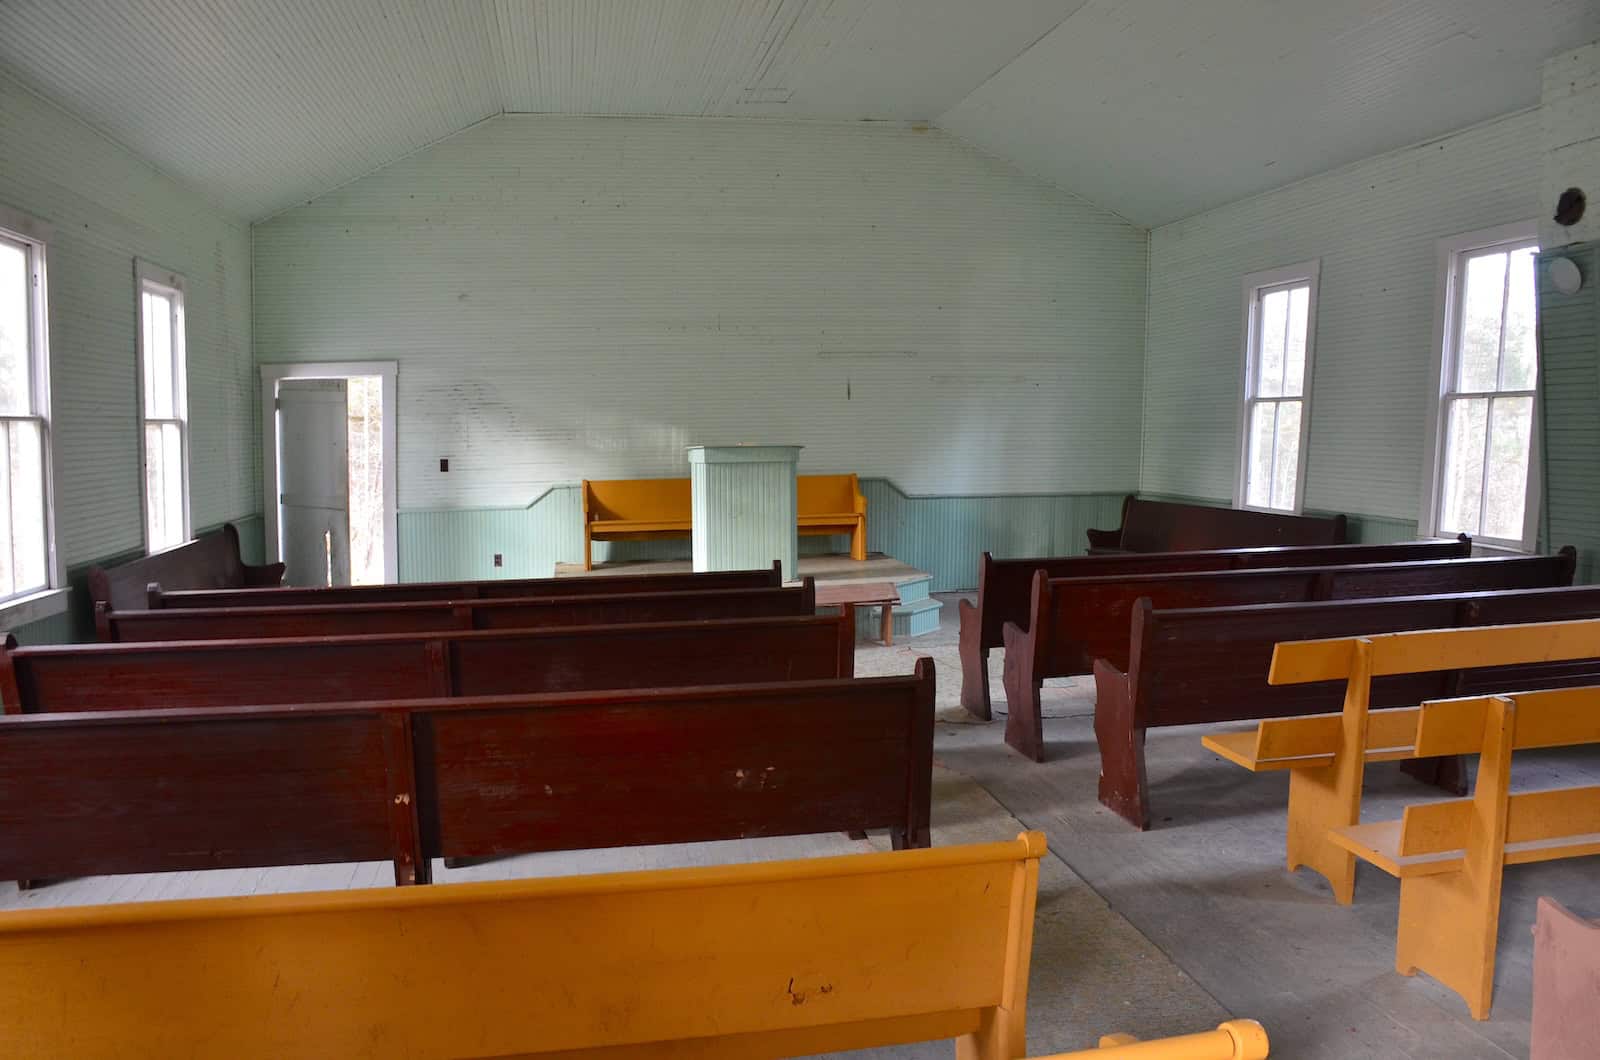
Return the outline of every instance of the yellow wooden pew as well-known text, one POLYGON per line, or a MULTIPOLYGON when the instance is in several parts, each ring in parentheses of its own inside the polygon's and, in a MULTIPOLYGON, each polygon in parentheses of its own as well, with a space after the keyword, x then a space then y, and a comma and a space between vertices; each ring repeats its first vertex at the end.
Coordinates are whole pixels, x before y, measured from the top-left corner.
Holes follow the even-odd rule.
POLYGON ((1415 744, 1420 754, 1478 754, 1480 764, 1471 798, 1407 805, 1401 820, 1358 824, 1332 830, 1331 840, 1341 848, 1401 879, 1396 965, 1402 975, 1424 971, 1462 996, 1476 1020, 1489 1018, 1503 874, 1508 865, 1600 854, 1600 785, 1510 793, 1512 753, 1526 749, 1600 743, 1600 686, 1431 702, 1421 706, 1415 744))
POLYGON ((829 858, 566 878, 24 911, 0 915, 0 1022, 7 1060, 40 1057, 477 1057, 517 1055, 605 1057, 775 1057, 955 1037, 962 1059, 1012 1060, 1024 1054, 1025 1004, 1042 834, 1028 833, 1011 842, 829 858))
POLYGON ((1332 830, 1359 824, 1365 764, 1428 756, 1417 748, 1418 707, 1370 711, 1371 679, 1384 676, 1600 657, 1600 620, 1575 621, 1398 633, 1278 644, 1267 679, 1272 685, 1344 679, 1347 688, 1341 714, 1265 720, 1253 731, 1205 735, 1206 748, 1252 771, 1290 770, 1286 848, 1288 868, 1310 867, 1328 879, 1338 903, 1349 904, 1353 899, 1356 857, 1329 837, 1332 830), (1361 756, 1345 753, 1345 748, 1363 747, 1361 756))

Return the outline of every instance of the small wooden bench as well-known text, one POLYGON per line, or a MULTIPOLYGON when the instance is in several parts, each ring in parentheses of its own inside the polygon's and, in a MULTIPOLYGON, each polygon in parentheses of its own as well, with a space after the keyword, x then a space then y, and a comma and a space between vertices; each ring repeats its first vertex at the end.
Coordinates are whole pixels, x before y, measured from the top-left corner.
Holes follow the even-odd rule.
POLYGON ((1015 1060, 1025 1055, 1025 1011, 1042 835, 1031 832, 1004 843, 800 860, 518 881, 19 911, 0 915, 0 1015, 10 1058, 328 1057, 482 1057, 518 1055, 740 1058, 788 1056, 953 1038, 963 1060, 1015 1060))
POLYGON ((1087 530, 1090 551, 1160 552, 1275 545, 1336 545, 1347 541, 1347 521, 1345 516, 1317 517, 1263 512, 1252 510, 1143 499, 1128 494, 1123 503, 1121 526, 1115 530, 1087 530))
POLYGON ((1034 574, 1042 570, 1050 579, 1155 574, 1171 572, 1402 562, 1435 559, 1465 558, 1471 555, 1471 540, 1463 534, 1454 541, 1425 541, 1378 545, 1281 546, 1154 553, 1128 553, 1087 556, 999 559, 984 551, 980 560, 976 602, 958 600, 960 657, 962 662, 961 704, 972 714, 987 721, 992 717, 988 665, 990 650, 1004 647, 1003 626, 1009 622, 1027 630, 1034 574))
POLYGON ((854 629, 837 616, 805 616, 525 630, 493 630, 303 638, 58 645, 17 648, 9 635, 0 654, 0 696, 6 713, 27 713, 359 701, 826 679, 853 676, 854 629))
POLYGON ((467 859, 546 851, 889 828, 895 848, 928 845, 934 690, 933 661, 921 659, 912 676, 770 684, 377 702, 0 716, 0 879, 28 880, 80 875, 393 860, 397 883, 427 882, 433 858, 467 859))
POLYGON ((110 568, 90 567, 87 580, 91 602, 117 609, 132 609, 146 606, 148 587, 152 582, 179 589, 234 589, 278 586, 281 582, 285 568, 282 563, 258 566, 246 564, 241 559, 238 530, 230 522, 216 531, 175 547, 110 568))
POLYGON ((1557 649, 1535 661, 1520 661, 1494 650, 1456 655, 1452 666, 1432 668, 1429 656, 1416 661, 1395 655, 1391 638, 1412 631, 1478 627, 1481 635, 1497 629, 1544 629, 1546 625, 1516 626, 1508 622, 1600 619, 1600 587, 1584 586, 1569 589, 1456 598, 1453 615, 1448 596, 1417 602, 1407 625, 1395 623, 1396 614, 1350 612, 1344 617, 1352 622, 1371 621, 1365 634, 1281 643, 1274 647, 1267 679, 1272 688, 1260 701, 1282 702, 1283 692, 1301 702, 1340 706, 1340 714, 1322 714, 1309 710, 1260 722, 1254 731, 1212 734, 1202 738, 1206 748, 1253 772, 1290 771, 1286 848, 1288 869, 1309 867, 1326 878, 1341 905, 1353 901, 1355 866, 1351 855, 1330 840, 1331 831, 1358 824, 1366 764, 1427 758, 1418 741, 1419 702, 1488 690, 1514 691, 1600 683, 1600 656, 1564 655, 1557 649), (1344 749, 1361 748, 1359 756, 1344 749))
POLYGON ((893 607, 900 602, 899 592, 894 583, 889 581, 826 583, 817 589, 817 606, 838 607, 853 628, 855 607, 878 607, 880 611, 880 640, 883 645, 893 645, 893 607))
POLYGON ((96 605, 96 626, 101 641, 117 642, 324 636, 349 634, 482 629, 525 629, 815 614, 816 592, 811 578, 794 588, 728 589, 494 599, 286 605, 265 607, 161 608, 117 612, 96 605))
POLYGON ((1099 658, 1122 670, 1128 666, 1128 634, 1135 603, 1142 599, 1162 610, 1570 585, 1576 562, 1575 550, 1567 546, 1558 555, 1170 573, 1089 578, 1051 579, 1036 571, 1027 629, 1007 623, 1004 681, 1008 704, 1006 740, 1012 747, 1037 760, 1043 760, 1042 720, 1039 695, 1043 679, 1086 674, 1099 658))
POLYGON ((1533 966, 1533 986, 1530 1060, 1592 1060, 1600 1031, 1600 922, 1580 918, 1547 896, 1538 899, 1533 966))
POLYGON ((851 539, 850 554, 854 560, 865 560, 867 556, 866 527, 866 502, 856 474, 837 475, 810 475, 797 477, 797 510, 798 532, 801 536, 849 535, 851 539))
POLYGON ((159 585, 149 586, 148 607, 153 608, 252 607, 350 603, 389 603, 407 601, 467 600, 557 596, 605 595, 611 594, 777 588, 783 584, 781 564, 776 560, 771 568, 758 570, 690 573, 620 574, 602 576, 438 582, 414 582, 380 585, 315 588, 291 587, 243 589, 169 590, 159 585))
MULTIPOLYGON (((1344 826, 1329 833, 1333 844, 1401 879, 1395 968, 1404 976, 1423 971, 1461 995, 1475 1019, 1488 1019, 1492 998, 1502 879, 1506 866, 1600 854, 1600 785, 1510 793, 1512 759, 1515 750, 1600 743, 1600 686, 1426 703, 1421 708, 1416 730, 1417 750, 1424 754, 1478 754, 1479 764, 1472 798, 1406 806, 1401 820, 1344 826)), ((1368 662, 1379 673, 1396 666, 1458 665, 1480 650, 1507 662, 1600 654, 1600 621, 1423 633, 1373 647, 1368 662)))

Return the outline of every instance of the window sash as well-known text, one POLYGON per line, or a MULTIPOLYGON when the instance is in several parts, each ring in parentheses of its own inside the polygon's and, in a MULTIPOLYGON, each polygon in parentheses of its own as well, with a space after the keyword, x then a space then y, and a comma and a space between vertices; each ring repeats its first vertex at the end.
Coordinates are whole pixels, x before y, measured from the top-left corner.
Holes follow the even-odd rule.
POLYGON ((1299 461, 1305 455, 1299 451, 1303 432, 1296 430, 1296 476, 1289 486, 1291 493, 1283 505, 1277 505, 1280 461, 1284 454, 1279 428, 1283 405, 1296 405, 1304 421, 1304 396, 1284 397, 1252 397, 1247 399, 1245 419, 1247 435, 1244 448, 1245 471, 1243 497, 1243 506, 1251 509, 1281 513, 1294 511, 1298 500, 1299 476, 1299 461), (1271 435, 1271 459, 1266 470, 1267 499, 1265 505, 1250 502, 1251 484, 1255 482, 1253 457, 1254 450, 1252 429, 1257 408, 1268 405, 1274 406, 1274 417, 1271 435))
POLYGON ((160 273, 152 279, 153 268, 139 262, 137 293, 140 318, 139 345, 141 488, 147 553, 181 544, 190 534, 189 468, 184 287, 181 277, 160 273), (149 429, 160 429, 174 427, 177 438, 175 449, 162 442, 152 459, 149 429))
POLYGON ((48 469, 49 438, 47 421, 41 415, 0 415, 0 538, 7 542, 4 576, 0 578, 0 604, 50 589, 55 582, 51 551, 51 504, 48 469), (16 423, 34 425, 39 445, 37 475, 40 521, 36 549, 29 549, 31 556, 23 557, 16 526, 17 509, 16 486, 12 467, 13 427, 16 423), (38 573, 24 581, 17 575, 25 561, 38 573))
POLYGON ((1320 262, 1312 261, 1247 275, 1243 282, 1244 366, 1239 408, 1239 426, 1234 503, 1239 508, 1280 513, 1297 513, 1302 505, 1309 425, 1310 394, 1313 377, 1316 307, 1320 262), (1256 409, 1269 402, 1278 407, 1273 420, 1271 464, 1260 472, 1271 476, 1266 484, 1266 504, 1252 498, 1252 482, 1258 495, 1263 484, 1254 459, 1256 409), (1282 323, 1281 365, 1267 364, 1267 337, 1274 323, 1282 323), (1297 437, 1283 438, 1282 408, 1293 404, 1299 416, 1297 437), (1291 387, 1290 351, 1299 337, 1298 387, 1291 387), (1282 321, 1269 320, 1268 300, 1283 294, 1282 321), (1295 463, 1291 480, 1279 485, 1278 478, 1291 447, 1295 463), (1296 325, 1296 295, 1303 297, 1303 333, 1296 325), (1264 378, 1270 368, 1277 368, 1277 379, 1264 378))

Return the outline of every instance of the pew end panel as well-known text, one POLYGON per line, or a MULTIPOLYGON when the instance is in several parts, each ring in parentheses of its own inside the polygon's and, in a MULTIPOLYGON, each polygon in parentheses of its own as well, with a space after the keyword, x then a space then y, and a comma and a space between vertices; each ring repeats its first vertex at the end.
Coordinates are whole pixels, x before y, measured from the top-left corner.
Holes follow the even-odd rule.
POLYGON ((207 1053, 248 1059, 295 1055, 444 1057, 520 1055, 774 1057, 957 1037, 958 1055, 978 1060, 1015 1060, 1025 1053, 1025 1005, 1042 835, 1029 833, 1005 843, 782 862, 391 890, 281 895, 17 912, 0 921, 0 1022, 10 1029, 14 1057, 161 1057, 207 1053))
POLYGON ((1008 622, 1004 628, 1005 652, 1003 678, 1008 710, 1005 738, 1009 746, 1035 761, 1043 761, 1045 754, 1040 696, 1052 631, 1050 622, 1054 607, 1052 584, 1044 571, 1036 571, 1032 582, 1029 624, 1027 630, 1008 622))

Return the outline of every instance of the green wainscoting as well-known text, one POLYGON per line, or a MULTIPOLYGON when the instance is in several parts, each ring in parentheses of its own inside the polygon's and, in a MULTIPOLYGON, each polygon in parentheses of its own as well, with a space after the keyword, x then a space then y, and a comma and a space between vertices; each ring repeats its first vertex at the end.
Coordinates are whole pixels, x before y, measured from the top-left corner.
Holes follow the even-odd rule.
POLYGON ((1600 580, 1600 428, 1600 243, 1590 243, 1541 252, 1539 268, 1541 383, 1543 446, 1543 508, 1540 539, 1557 546, 1572 544, 1578 549, 1579 563, 1575 581, 1586 584, 1600 580), (1555 256, 1574 259, 1583 274, 1584 284, 1574 295, 1563 295, 1550 285, 1547 264, 1555 256))
MULTIPOLYGON (((18 626, 10 630, 22 645, 87 642, 96 640, 92 608, 87 591, 87 571, 94 566, 113 566, 143 557, 144 553, 142 548, 126 551, 85 563, 74 564, 66 569, 67 583, 71 593, 68 610, 58 615, 18 626)), ((251 514, 230 520, 239 530, 241 557, 246 564, 264 563, 264 515, 251 514)), ((222 523, 196 530, 196 536, 218 530, 222 523)))

